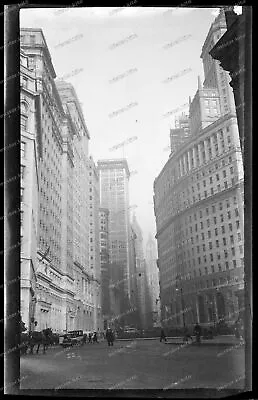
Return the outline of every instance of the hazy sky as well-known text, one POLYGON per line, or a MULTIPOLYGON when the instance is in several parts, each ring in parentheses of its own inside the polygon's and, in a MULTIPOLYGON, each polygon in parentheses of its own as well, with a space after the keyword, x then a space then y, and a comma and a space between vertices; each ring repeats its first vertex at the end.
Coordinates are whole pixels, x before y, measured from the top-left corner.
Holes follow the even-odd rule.
POLYGON ((202 46, 218 9, 168 8, 78 8, 74 7, 69 9, 45 8, 20 10, 20 27, 41 28, 45 36, 57 77, 72 83, 82 104, 85 120, 90 133, 90 153, 96 162, 102 158, 119 158, 126 156, 131 171, 138 171, 130 179, 130 204, 139 206, 134 210, 146 243, 150 232, 155 236, 156 228, 152 201, 154 180, 162 169, 170 153, 164 149, 169 145, 169 128, 174 126, 174 111, 180 108, 179 114, 183 111, 188 112, 188 98, 194 96, 197 89, 197 75, 203 76, 202 61, 200 57, 202 46), (124 147, 124 155, 122 148, 110 152, 111 147, 136 136, 137 140, 132 141, 124 147), (121 112, 111 115, 122 108, 121 112), (172 112, 168 117, 163 115, 172 112))

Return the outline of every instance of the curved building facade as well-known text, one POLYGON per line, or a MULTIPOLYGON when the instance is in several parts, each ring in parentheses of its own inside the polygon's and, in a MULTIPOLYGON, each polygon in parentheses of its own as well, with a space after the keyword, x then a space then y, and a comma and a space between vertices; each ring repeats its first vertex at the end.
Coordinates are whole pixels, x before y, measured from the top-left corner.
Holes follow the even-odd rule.
POLYGON ((238 297, 238 291, 242 289, 244 281, 244 259, 243 168, 237 121, 235 114, 227 114, 200 131, 198 135, 192 136, 176 153, 172 154, 154 183, 154 204, 157 228, 158 254, 158 263, 160 274, 161 304, 162 322, 169 326, 182 325, 184 318, 187 325, 197 322, 211 324, 223 319, 236 320, 243 304, 238 297))

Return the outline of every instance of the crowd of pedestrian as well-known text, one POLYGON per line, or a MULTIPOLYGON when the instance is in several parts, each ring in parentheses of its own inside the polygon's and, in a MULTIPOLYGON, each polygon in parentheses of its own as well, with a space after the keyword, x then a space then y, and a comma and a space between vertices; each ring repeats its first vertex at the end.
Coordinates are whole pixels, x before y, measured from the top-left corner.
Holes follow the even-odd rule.
POLYGON ((88 343, 95 344, 93 343, 98 343, 106 339, 108 344, 108 346, 113 346, 113 345, 115 338, 115 334, 111 328, 109 328, 106 330, 106 334, 103 330, 103 332, 99 332, 97 333, 96 331, 87 333, 86 332, 83 336, 83 341, 85 344, 88 343))
MULTIPOLYGON (((197 322, 193 330, 193 334, 192 335, 187 327, 184 328, 183 337, 183 341, 188 342, 189 340, 193 341, 193 337, 191 336, 195 336, 196 340, 196 343, 200 343, 201 341, 201 336, 202 330, 199 324, 197 322)), ((167 342, 167 339, 164 328, 161 328, 160 338, 160 342, 162 342, 164 339, 164 342, 167 342)))
MULTIPOLYGON (((189 329, 188 327, 184 327, 183 336, 183 341, 187 343, 190 339, 192 343, 193 342, 195 337, 195 343, 200 344, 201 342, 201 338, 206 339, 213 339, 214 337, 214 333, 212 329, 213 328, 202 328, 199 323, 196 323, 193 329, 189 329)), ((244 340, 244 324, 242 319, 239 318, 235 321, 234 326, 234 331, 235 337, 241 340, 244 340)), ((163 342, 161 341, 167 342, 167 339, 164 328, 162 326, 160 333, 160 342, 163 342)))

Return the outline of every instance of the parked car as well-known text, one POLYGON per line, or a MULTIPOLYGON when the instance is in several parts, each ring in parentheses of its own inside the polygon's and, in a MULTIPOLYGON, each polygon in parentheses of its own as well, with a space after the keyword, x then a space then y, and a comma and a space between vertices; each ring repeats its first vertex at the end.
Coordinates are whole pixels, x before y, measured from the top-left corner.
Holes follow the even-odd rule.
POLYGON ((123 331, 119 332, 118 338, 134 338, 139 337, 141 336, 141 332, 136 328, 130 327, 126 327, 123 331))
POLYGON ((63 346, 63 347, 72 346, 71 335, 67 333, 68 334, 64 334, 60 335, 59 340, 59 344, 63 346))
POLYGON ((77 345, 83 345, 84 341, 83 332, 82 330, 78 330, 74 331, 69 331, 69 332, 65 334, 60 336, 59 342, 63 347, 77 345))
POLYGON ((128 328, 124 330, 124 333, 130 333, 135 334, 139 331, 135 328, 128 328))

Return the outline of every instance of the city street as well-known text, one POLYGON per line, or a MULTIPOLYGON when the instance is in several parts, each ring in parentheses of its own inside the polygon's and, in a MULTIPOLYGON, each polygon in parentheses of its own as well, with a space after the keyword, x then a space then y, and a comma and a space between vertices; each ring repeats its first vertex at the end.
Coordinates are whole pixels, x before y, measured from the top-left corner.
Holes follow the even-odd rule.
POLYGON ((7 96, 6 113, 2 115, 6 122, 6 175, 4 185, 7 199, 13 199, 2 217, 14 224, 5 242, 6 269, 4 286, 6 290, 4 359, 6 372, 5 394, 11 394, 20 385, 23 394, 45 390, 59 396, 62 389, 83 391, 106 390, 109 397, 116 397, 115 390, 155 391, 171 398, 171 389, 193 389, 223 397, 227 390, 232 393, 250 390, 252 385, 252 274, 249 247, 252 223, 246 236, 245 214, 251 207, 245 207, 245 185, 251 182, 245 169, 244 156, 251 133, 251 6, 195 6, 186 0, 180 7, 140 7, 136 0, 123 7, 92 7, 80 0, 68 6, 36 7, 5 6, 16 16, 6 19, 8 25, 13 20, 19 23, 14 30, 7 26, 5 44, 14 60, 6 69, 5 91, 10 94, 15 86, 20 92, 19 96, 7 96), (14 69, 17 56, 19 52, 19 66, 14 69), (21 147, 17 165, 17 146, 21 147))
POLYGON ((76 347, 64 349, 60 346, 48 350, 46 354, 21 356, 21 389, 133 389, 162 389, 189 388, 240 389, 244 387, 244 346, 230 345, 205 345, 200 347, 193 345, 163 344, 158 340, 116 341, 113 347, 109 347, 105 341, 98 344, 87 344, 82 347, 76 347))

